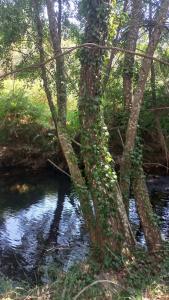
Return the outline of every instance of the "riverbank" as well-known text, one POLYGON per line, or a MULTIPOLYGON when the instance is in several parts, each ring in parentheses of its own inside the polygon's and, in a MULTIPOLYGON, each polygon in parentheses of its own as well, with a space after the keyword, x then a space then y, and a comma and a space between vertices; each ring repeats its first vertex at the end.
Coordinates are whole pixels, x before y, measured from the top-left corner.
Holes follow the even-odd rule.
MULTIPOLYGON (((69 178, 60 175, 56 176, 55 170, 47 173, 41 173, 13 176, 1 178, 0 185, 1 220, 0 233, 0 270, 4 272, 0 276, 0 299, 11 300, 50 300, 71 300, 87 286, 86 292, 80 294, 79 299, 104 299, 127 299, 131 300, 142 299, 166 299, 168 291, 167 287, 169 270, 168 252, 169 248, 166 243, 165 251, 159 251, 154 258, 153 254, 149 255, 145 252, 144 247, 138 249, 132 256, 130 261, 113 259, 106 261, 101 266, 92 261, 88 254, 89 246, 87 236, 85 232, 76 196, 71 189, 69 178), (98 280, 108 280, 114 283, 99 283, 98 280)), ((168 241, 168 177, 153 177, 148 178, 149 190, 153 197, 153 206, 158 213, 161 221, 161 230, 168 241)), ((131 198, 131 223, 135 232, 137 231, 137 241, 144 244, 138 218, 131 198)))
POLYGON ((101 300, 122 300, 126 299, 131 300, 169 300, 169 288, 168 284, 169 276, 169 260, 168 256, 169 246, 167 243, 164 249, 155 255, 149 255, 141 249, 134 253, 130 261, 123 261, 123 265, 120 269, 120 271, 115 271, 115 266, 109 265, 108 269, 103 266, 97 265, 90 260, 85 263, 76 265, 70 269, 67 273, 56 270, 53 270, 53 279, 47 285, 38 285, 33 288, 23 282, 17 287, 13 285, 12 281, 5 281, 5 278, 1 279, 0 283, 1 293, 1 299, 6 300, 31 300, 35 299, 40 300, 79 300, 77 299, 85 300, 90 299, 101 300), (3 288, 5 292, 1 292, 3 288))
POLYGON ((34 146, 22 145, 17 145, 17 143, 14 147, 14 145, 4 145, 0 146, 0 172, 3 173, 7 173, 15 169, 17 173, 17 171, 21 170, 26 172, 30 172, 39 171, 43 169, 47 169, 48 168, 50 164, 48 160, 49 159, 55 162, 61 168, 66 169, 66 164, 63 156, 61 150, 57 146, 54 151, 54 149, 46 149, 48 150, 38 147, 34 146))
MULTIPOLYGON (((15 169, 16 173, 20 168, 26 172, 42 171, 40 170, 44 169, 48 169, 51 164, 49 160, 53 161, 59 168, 68 171, 67 165, 60 147, 56 142, 50 144, 48 139, 47 143, 48 147, 43 147, 43 145, 34 144, 34 145, 16 142, 17 143, 6 144, 0 145, 0 171, 1 173, 10 171, 15 169)), ((169 157, 166 157, 162 152, 158 144, 154 148, 154 143, 151 139, 148 143, 144 143, 143 160, 143 165, 144 169, 147 174, 166 175, 169 173, 168 165, 169 161, 169 157)), ((113 140, 110 140, 110 151, 112 155, 116 165, 116 169, 118 170, 120 165, 122 153, 122 148, 117 138, 113 140)), ((80 153, 79 138, 76 143, 75 139, 72 143, 77 155, 80 153)))

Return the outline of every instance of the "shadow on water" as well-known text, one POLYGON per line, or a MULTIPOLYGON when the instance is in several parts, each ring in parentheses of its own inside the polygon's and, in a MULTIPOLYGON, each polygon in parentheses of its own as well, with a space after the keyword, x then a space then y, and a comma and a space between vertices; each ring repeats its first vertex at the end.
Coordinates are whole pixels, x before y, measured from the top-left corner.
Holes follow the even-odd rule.
MULTIPOLYGON (((151 199, 152 206, 154 211, 157 215, 157 221, 159 225, 161 231, 162 237, 165 241, 169 239, 169 177, 167 176, 150 176, 147 180, 147 184, 149 192, 151 199)), ((136 239, 140 244, 145 245, 145 239, 137 212, 135 201, 135 199, 131 199, 130 202, 130 219, 133 229, 135 233, 136 239)))
MULTIPOLYGON (((85 232, 83 219, 79 207, 79 202, 74 192, 68 179, 51 171, 44 174, 14 177, 1 178, 0 183, 0 272, 13 279, 34 281, 40 279, 44 281, 48 281, 48 266, 52 266, 66 270, 76 262, 84 259, 88 253, 89 245, 88 234, 85 232)), ((169 237, 169 177, 152 177, 148 179, 148 185, 152 200, 152 204, 160 219, 161 223, 161 231, 167 240, 169 237)), ((138 242, 144 245, 144 239, 136 209, 134 199, 130 200, 130 219, 138 242)))
POLYGON ((62 175, 58 176, 50 171, 48 174, 42 175, 3 179, 0 183, 0 271, 4 274, 11 278, 31 280, 36 277, 37 270, 41 264, 50 264, 57 261, 66 269, 75 261, 82 259, 87 255, 88 247, 88 237, 84 230, 83 220, 80 213, 78 200, 71 189, 70 181, 62 175))

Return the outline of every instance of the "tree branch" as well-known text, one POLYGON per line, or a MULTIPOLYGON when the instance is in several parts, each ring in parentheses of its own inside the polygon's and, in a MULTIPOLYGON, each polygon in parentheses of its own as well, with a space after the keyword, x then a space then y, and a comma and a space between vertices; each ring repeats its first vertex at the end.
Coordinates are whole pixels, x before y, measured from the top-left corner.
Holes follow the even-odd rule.
POLYGON ((43 64, 39 62, 40 63, 33 64, 29 66, 21 68, 22 69, 16 69, 14 70, 1 75, 0 76, 0 80, 2 80, 7 77, 11 75, 30 70, 39 68, 43 65, 47 64, 52 61, 56 58, 62 56, 67 55, 74 51, 78 49, 85 48, 89 49, 98 48, 104 50, 115 50, 124 53, 129 53, 134 55, 137 56, 149 59, 165 65, 169 66, 169 61, 164 60, 153 56, 142 53, 131 51, 130 50, 118 47, 106 46, 100 45, 93 43, 86 43, 80 45, 69 47, 63 47, 62 50, 66 50, 61 53, 60 53, 56 56, 54 56, 44 62, 43 64))

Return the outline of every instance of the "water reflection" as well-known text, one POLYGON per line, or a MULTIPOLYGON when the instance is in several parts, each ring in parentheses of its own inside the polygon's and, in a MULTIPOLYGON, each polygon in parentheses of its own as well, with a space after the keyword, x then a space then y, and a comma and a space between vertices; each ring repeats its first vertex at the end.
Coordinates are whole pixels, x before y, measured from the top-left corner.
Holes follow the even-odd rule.
MULTIPOLYGON (((85 232, 83 219, 80 212, 79 202, 75 194, 72 192, 69 180, 61 175, 57 176, 53 173, 35 176, 23 177, 5 179, 0 181, 0 271, 12 278, 19 279, 30 279, 37 278, 39 266, 43 265, 46 273, 47 268, 45 266, 56 263, 66 270, 75 262, 84 259, 88 252, 89 244, 87 232, 85 232)), ((157 213, 161 221, 161 230, 167 239, 169 238, 169 177, 150 178, 148 185, 151 196, 154 209, 157 213)), ((134 199, 130 200, 130 219, 138 242, 144 244, 145 242, 143 233, 140 226, 140 222, 138 217, 134 199)), ((46 280, 45 275, 42 279, 46 280)))
MULTIPOLYGON (((169 238, 169 177, 167 176, 151 176, 151 177, 147 179, 147 184, 151 199, 152 206, 155 213, 157 214, 162 236, 163 239, 168 240, 169 238)), ((145 238, 143 232, 138 215, 136 206, 135 201, 135 199, 131 199, 130 202, 130 211, 129 215, 132 226, 135 233, 136 239, 140 244, 145 245, 145 238)))
MULTIPOLYGON (((77 251, 77 244, 84 246, 84 237, 86 236, 85 246, 85 251, 84 255, 86 255, 88 247, 86 242, 87 240, 87 235, 84 231, 84 226, 83 221, 79 212, 79 204, 77 199, 71 196, 70 183, 65 177, 61 176, 58 177, 53 174, 48 174, 48 176, 40 176, 32 178, 26 178, 18 179, 7 182, 1 180, 0 188, 2 192, 0 196, 0 270, 5 274, 11 277, 15 277, 32 276, 32 272, 36 273, 39 265, 49 258, 49 253, 53 260, 60 260, 64 268, 67 268, 74 249, 76 248, 74 255, 77 251), (19 190, 15 191, 10 186, 23 186, 23 184, 30 186, 24 193, 19 190), (63 259, 59 252, 59 248, 66 248, 63 259)), ((84 257, 81 252, 79 259, 84 257)), ((76 254, 74 259, 77 260, 76 254)), ((81 251, 79 246, 78 251, 81 251)))

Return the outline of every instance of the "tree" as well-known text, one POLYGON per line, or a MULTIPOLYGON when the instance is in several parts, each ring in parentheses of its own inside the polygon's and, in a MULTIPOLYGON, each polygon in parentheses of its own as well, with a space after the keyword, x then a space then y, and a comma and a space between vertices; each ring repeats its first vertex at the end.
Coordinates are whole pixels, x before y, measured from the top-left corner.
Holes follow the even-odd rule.
POLYGON ((37 45, 40 57, 41 67, 41 74, 43 81, 43 83, 51 113, 55 127, 57 136, 59 140, 62 150, 67 162, 71 176, 73 182, 77 190, 82 192, 80 192, 81 205, 87 227, 92 241, 94 245, 96 241, 94 218, 90 204, 88 196, 88 192, 85 186, 85 182, 81 174, 75 154, 70 140, 66 131, 66 105, 67 99, 64 72, 64 63, 63 56, 61 56, 61 50, 60 46, 61 38, 58 34, 61 34, 61 23, 59 26, 59 31, 56 29, 58 28, 56 22, 53 3, 49 1, 48 4, 48 10, 50 26, 51 37, 53 42, 53 47, 56 58, 56 88, 57 92, 58 114, 57 114, 55 106, 52 97, 48 81, 46 69, 44 64, 45 58, 45 53, 43 47, 43 31, 40 16, 39 4, 37 0, 32 0, 34 11, 34 18, 37 30, 37 45))
MULTIPOLYGON (((151 67, 151 60, 144 57, 141 67, 139 75, 138 83, 134 93, 133 100, 126 133, 126 140, 122 160, 120 173, 121 177, 121 181, 126 182, 125 189, 122 193, 126 195, 125 197, 129 197, 129 191, 131 175, 131 155, 134 150, 138 124, 139 117, 141 106, 143 102, 143 97, 145 86, 151 67)), ((144 175, 143 170, 141 165, 135 172, 136 179, 134 183, 134 188, 136 192, 137 201, 143 201, 144 205, 144 210, 142 204, 138 205, 140 218, 141 218, 144 231, 146 239, 150 249, 156 249, 161 243, 160 233, 157 228, 153 217, 150 217, 152 214, 151 206, 149 204, 149 200, 147 191, 146 186, 144 182, 144 175), (147 228, 151 229, 148 234, 147 228), (142 182, 139 181, 142 180, 142 182)), ((155 26, 150 39, 146 52, 147 55, 153 56, 160 38, 162 30, 164 26, 167 16, 169 5, 169 1, 163 0, 161 4, 161 7, 156 16, 155 21, 155 26)))
MULTIPOLYGON (((126 35, 126 43, 125 48, 134 52, 136 51, 136 45, 138 37, 139 30, 141 23, 141 18, 143 14, 142 10, 143 6, 143 2, 139 0, 134 0, 136 1, 132 1, 132 9, 131 14, 130 21, 126 35)), ((132 105, 133 91, 133 85, 132 81, 133 77, 134 59, 134 55, 130 54, 126 52, 124 56, 124 61, 123 80, 123 84, 124 102, 126 109, 129 110, 132 105)))
MULTIPOLYGON (((101 109, 101 71, 103 55, 102 50, 95 48, 89 49, 83 49, 80 56, 81 66, 80 92, 79 103, 79 109, 81 128, 81 133, 82 155, 85 167, 85 172, 88 184, 91 194, 95 210, 96 222, 99 226, 99 233, 101 237, 101 243, 100 247, 102 250, 107 248, 118 253, 121 253, 123 242, 127 242, 129 246, 134 243, 134 241, 123 202, 121 193, 119 188, 115 171, 111 162, 112 159, 108 150, 107 141, 107 130, 105 126, 101 109), (125 240, 121 239, 124 234, 125 240)), ((86 24, 83 43, 88 43, 92 42, 100 45, 104 45, 106 37, 108 20, 110 7, 110 2, 101 0, 93 1, 84 1, 87 8, 84 12, 86 20, 86 24)))

